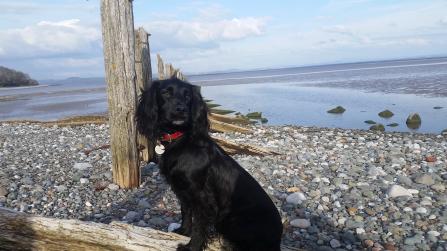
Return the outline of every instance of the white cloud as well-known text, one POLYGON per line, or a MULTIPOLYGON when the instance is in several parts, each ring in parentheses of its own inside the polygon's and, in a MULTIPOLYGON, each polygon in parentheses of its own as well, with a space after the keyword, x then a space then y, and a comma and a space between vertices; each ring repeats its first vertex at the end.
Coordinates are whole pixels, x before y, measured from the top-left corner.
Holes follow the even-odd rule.
POLYGON ((447 25, 447 16, 445 17, 443 17, 440 21, 439 20, 440 24, 445 25, 447 25))
POLYGON ((158 21, 149 23, 143 26, 153 35, 153 41, 155 44, 155 50, 162 50, 166 48, 216 48, 220 42, 238 40, 253 36, 257 36, 263 34, 267 20, 266 18, 244 17, 242 18, 237 18, 209 21, 200 20, 194 21, 158 21))
POLYGON ((78 19, 72 19, 58 22, 42 21, 34 25, 18 29, 11 29, 0 32, 0 51, 3 51, 0 57, 13 58, 45 56, 54 56, 78 53, 85 53, 99 49, 101 42, 101 34, 99 28, 95 27, 90 27, 82 25, 78 19))

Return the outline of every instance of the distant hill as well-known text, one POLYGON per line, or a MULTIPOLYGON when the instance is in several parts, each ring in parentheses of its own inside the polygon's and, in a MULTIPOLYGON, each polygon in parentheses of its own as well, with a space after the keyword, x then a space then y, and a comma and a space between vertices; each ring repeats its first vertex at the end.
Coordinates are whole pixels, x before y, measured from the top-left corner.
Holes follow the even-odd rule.
POLYGON ((55 85, 67 85, 71 86, 80 85, 104 85, 105 87, 105 78, 103 77, 89 77, 85 78, 77 77, 69 77, 71 78, 56 80, 52 79, 42 80, 38 81, 43 84, 55 85))
POLYGON ((35 80, 31 79, 28 74, 18 71, 4 67, 0 66, 0 87, 8 87, 29 86, 34 86, 40 84, 35 80))

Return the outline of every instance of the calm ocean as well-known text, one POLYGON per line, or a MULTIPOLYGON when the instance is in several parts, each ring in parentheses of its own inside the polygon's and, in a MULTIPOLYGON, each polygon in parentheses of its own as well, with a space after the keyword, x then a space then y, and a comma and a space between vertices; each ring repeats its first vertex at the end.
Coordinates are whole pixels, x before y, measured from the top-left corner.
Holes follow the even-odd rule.
MULTIPOLYGON (((410 113, 417 112, 422 116, 422 125, 417 132, 438 133, 447 128, 447 58, 401 60, 342 64, 224 73, 192 75, 188 78, 191 82, 202 86, 202 95, 216 103, 222 105, 222 109, 229 109, 245 113, 252 111, 261 111, 271 125, 296 125, 367 129, 370 125, 364 124, 364 120, 373 120, 382 124, 399 123, 398 127, 387 127, 387 131, 410 131, 405 124, 405 119, 410 113), (327 110, 339 105, 347 109, 343 115, 327 114, 327 110), (376 114, 385 109, 391 110, 396 115, 389 119, 382 119, 376 114), (444 107, 441 109, 434 109, 434 107, 444 107)), ((76 115, 106 113, 107 107, 104 79, 73 79, 66 81, 40 81, 44 87, 11 89, 0 89, 0 120, 19 119, 32 119, 47 120, 76 115), (9 101, 5 101, 6 96, 9 101)))

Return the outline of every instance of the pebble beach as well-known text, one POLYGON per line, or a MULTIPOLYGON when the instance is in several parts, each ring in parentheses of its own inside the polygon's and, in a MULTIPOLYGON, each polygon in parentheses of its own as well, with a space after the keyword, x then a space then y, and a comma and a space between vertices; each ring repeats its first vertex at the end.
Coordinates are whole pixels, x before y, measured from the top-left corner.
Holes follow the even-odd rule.
MULTIPOLYGON (((227 133, 213 133, 214 136, 234 141, 262 146, 280 153, 280 155, 260 156, 234 155, 235 159, 254 176, 272 198, 283 218, 285 229, 283 239, 284 245, 311 250, 447 250, 447 136, 436 134, 424 134, 287 126, 257 126, 252 126, 253 134, 227 133)), ((123 221, 143 227, 150 227, 166 231, 172 229, 180 220, 180 208, 174 195, 160 174, 156 163, 142 164, 142 183, 139 189, 125 190, 112 183, 110 150, 106 148, 93 151, 87 156, 83 151, 109 143, 108 124, 65 127, 48 127, 31 123, 0 123, 0 206, 36 215, 66 219, 76 219, 107 223, 114 221, 123 221)))

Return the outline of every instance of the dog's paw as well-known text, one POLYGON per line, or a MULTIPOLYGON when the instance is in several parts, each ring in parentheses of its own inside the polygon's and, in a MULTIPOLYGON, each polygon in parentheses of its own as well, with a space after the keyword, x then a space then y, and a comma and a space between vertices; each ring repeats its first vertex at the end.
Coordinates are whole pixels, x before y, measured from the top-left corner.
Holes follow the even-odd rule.
POLYGON ((176 250, 177 251, 191 251, 191 249, 189 243, 188 244, 184 245, 186 244, 179 244, 176 250))
POLYGON ((191 233, 190 229, 185 228, 181 227, 179 228, 178 228, 172 231, 175 233, 185 236, 190 237, 191 233))

